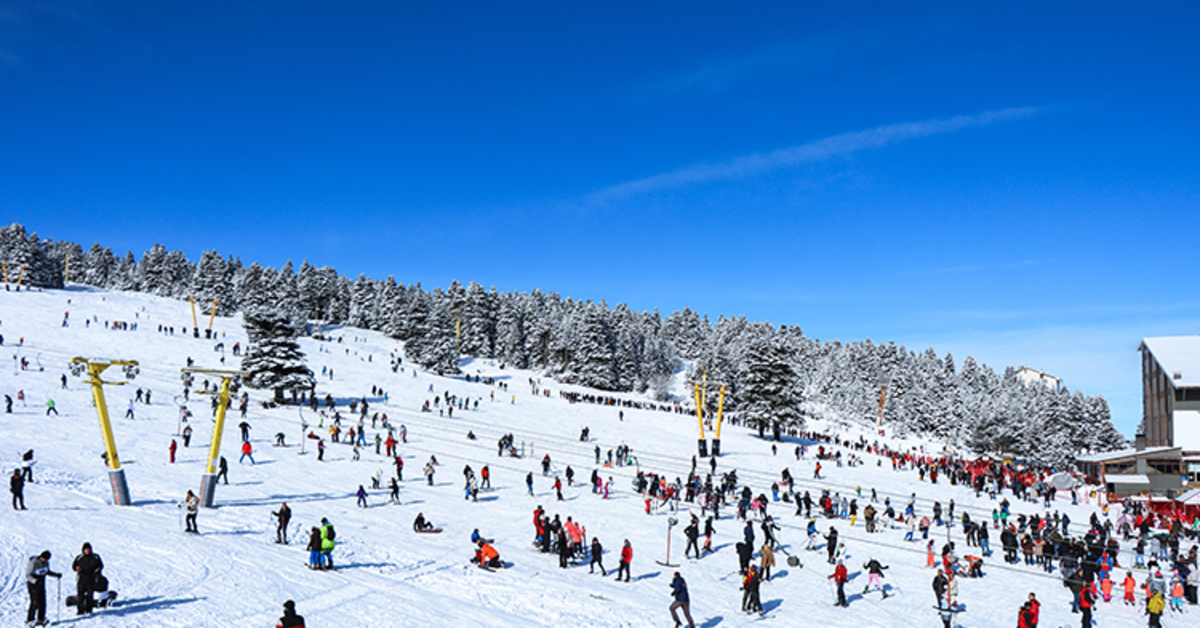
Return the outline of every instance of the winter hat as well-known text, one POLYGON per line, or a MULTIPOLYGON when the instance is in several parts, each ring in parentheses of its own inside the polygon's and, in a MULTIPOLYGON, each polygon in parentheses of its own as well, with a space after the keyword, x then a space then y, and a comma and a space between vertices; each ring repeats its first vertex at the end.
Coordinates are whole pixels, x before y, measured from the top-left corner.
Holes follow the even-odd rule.
POLYGON ((292 600, 288 600, 283 603, 283 607, 287 610, 292 610, 294 611, 295 606, 295 602, 292 600))
POLYGON ((49 550, 45 550, 40 554, 40 558, 44 559, 45 560, 49 560, 51 557, 51 553, 49 550))
POLYGON ((84 542, 81 549, 81 552, 86 552, 92 550, 92 545, 91 547, 90 542, 84 542))

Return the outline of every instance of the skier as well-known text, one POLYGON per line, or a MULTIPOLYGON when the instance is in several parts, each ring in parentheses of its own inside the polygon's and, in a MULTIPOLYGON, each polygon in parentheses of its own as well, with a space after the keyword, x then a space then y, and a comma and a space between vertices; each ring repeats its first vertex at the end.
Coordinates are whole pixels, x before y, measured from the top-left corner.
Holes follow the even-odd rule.
POLYGON ((291 510, 284 501, 278 512, 272 512, 272 515, 277 518, 277 538, 276 543, 283 544, 287 544, 287 527, 290 521, 291 515, 291 510))
POLYGON ((760 597, 760 591, 761 579, 755 567, 751 566, 747 571, 743 578, 743 597, 742 610, 748 612, 754 612, 763 613, 760 597))
POLYGON ((844 586, 848 578, 847 570, 842 561, 838 560, 834 573, 827 577, 835 581, 837 590, 837 601, 836 606, 841 607, 848 607, 844 590, 844 586))
POLYGON ((48 399, 46 404, 47 406, 46 416, 48 416, 52 413, 57 416, 59 415, 58 410, 57 412, 55 401, 52 399, 48 399))
POLYGON ((367 500, 367 493, 363 485, 360 485, 356 494, 357 496, 357 504, 359 507, 366 508, 368 507, 367 500))
POLYGON ((305 628, 305 623, 304 618, 295 612, 295 602, 291 600, 286 600, 283 605, 284 609, 283 614, 275 628, 305 628))
POLYGON ((528 494, 533 497, 533 477, 532 472, 527 473, 525 482, 527 486, 528 494))
POLYGON ((247 440, 242 443, 241 449, 241 456, 239 459, 239 464, 248 457, 251 461, 252 465, 256 464, 254 459, 252 455, 252 447, 249 441, 247 440))
POLYGON ((5 414, 12 414, 13 400, 11 396, 7 394, 4 395, 5 401, 5 414))
POLYGON ((398 483, 396 479, 391 477, 389 487, 390 491, 389 500, 390 503, 399 503, 398 491, 399 487, 398 483))
POLYGON ((864 564, 863 568, 868 574, 868 582, 863 591, 864 596, 869 590, 872 585, 877 586, 882 593, 884 598, 888 597, 887 591, 883 586, 881 580, 883 577, 883 573, 888 567, 880 564, 875 557, 871 557, 869 561, 864 564))
POLYGON ((168 448, 169 452, 169 463, 174 464, 177 448, 177 444, 176 440, 172 439, 168 448))
POLYGON ((322 518, 320 528, 322 569, 333 570, 332 552, 336 544, 335 540, 336 536, 334 528, 327 518, 322 518))
POLYGON ((49 569, 49 561, 52 553, 48 549, 37 556, 30 557, 26 570, 25 575, 30 601, 27 617, 27 624, 33 626, 47 626, 46 611, 45 576, 48 576, 61 579, 62 575, 49 569))
POLYGON ((12 501, 14 510, 27 510, 23 497, 23 493, 25 482, 20 469, 15 469, 10 479, 10 491, 13 496, 12 501))
POLYGON ((434 474, 435 472, 432 460, 425 465, 424 469, 424 473, 427 479, 428 486, 434 486, 434 474))
POLYGON ((626 539, 621 550, 618 571, 616 578, 620 582, 622 572, 625 574, 625 582, 630 582, 630 567, 633 555, 633 551, 629 541, 626 539))
POLYGON ((321 564, 321 536, 320 529, 315 526, 311 528, 309 542, 306 548, 310 551, 308 569, 319 569, 321 564))
POLYGON ((72 569, 77 573, 77 583, 76 606, 78 615, 90 614, 95 605, 94 596, 103 567, 103 563, 99 556, 94 553, 91 544, 87 542, 82 544, 81 553, 73 560, 72 569))
POLYGON ((676 628, 682 625, 676 613, 676 609, 682 609, 684 616, 688 623, 689 628, 694 628, 695 624, 690 614, 690 603, 686 581, 682 577, 677 570, 671 583, 672 591, 673 601, 669 608, 676 628))
POLYGON ((594 568, 599 565, 603 577, 607 575, 606 571, 602 563, 603 548, 597 537, 593 537, 590 550, 591 558, 589 566, 589 573, 594 573, 594 568))
POLYGON ((185 519, 186 525, 186 532, 191 533, 198 533, 198 529, 196 521, 199 505, 199 499, 191 490, 187 490, 187 495, 183 503, 178 506, 186 509, 186 515, 185 519))
POLYGON ((182 436, 185 448, 189 447, 192 434, 193 431, 190 425, 184 427, 182 432, 182 436))

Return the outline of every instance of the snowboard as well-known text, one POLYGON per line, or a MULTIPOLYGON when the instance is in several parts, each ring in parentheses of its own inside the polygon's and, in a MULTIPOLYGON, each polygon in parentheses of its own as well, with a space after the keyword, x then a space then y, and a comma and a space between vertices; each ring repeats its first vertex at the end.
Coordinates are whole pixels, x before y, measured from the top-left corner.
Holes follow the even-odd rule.
POLYGON ((415 532, 425 534, 438 534, 443 532, 443 528, 431 528, 433 529, 419 530, 415 530, 415 532))

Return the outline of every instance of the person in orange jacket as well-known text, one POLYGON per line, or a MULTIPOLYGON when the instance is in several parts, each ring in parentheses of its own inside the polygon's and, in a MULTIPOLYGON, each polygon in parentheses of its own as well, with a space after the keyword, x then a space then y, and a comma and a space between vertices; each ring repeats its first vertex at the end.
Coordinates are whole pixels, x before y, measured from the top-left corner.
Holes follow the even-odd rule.
POLYGON ((1111 601, 1113 587, 1113 583, 1111 579, 1106 577, 1101 580, 1100 584, 1100 588, 1103 600, 1107 603, 1111 601))
POLYGON ((1127 571, 1127 575, 1123 582, 1122 586, 1124 591, 1124 601, 1126 605, 1135 605, 1136 603, 1135 596, 1136 582, 1131 571, 1127 571))

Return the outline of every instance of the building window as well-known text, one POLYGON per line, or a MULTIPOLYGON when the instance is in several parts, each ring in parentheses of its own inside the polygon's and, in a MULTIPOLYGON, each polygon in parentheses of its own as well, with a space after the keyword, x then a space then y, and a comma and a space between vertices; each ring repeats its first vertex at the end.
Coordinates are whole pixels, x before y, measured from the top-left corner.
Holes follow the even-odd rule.
POLYGON ((1181 472, 1181 465, 1179 460, 1147 460, 1147 465, 1158 473, 1179 475, 1181 472))

